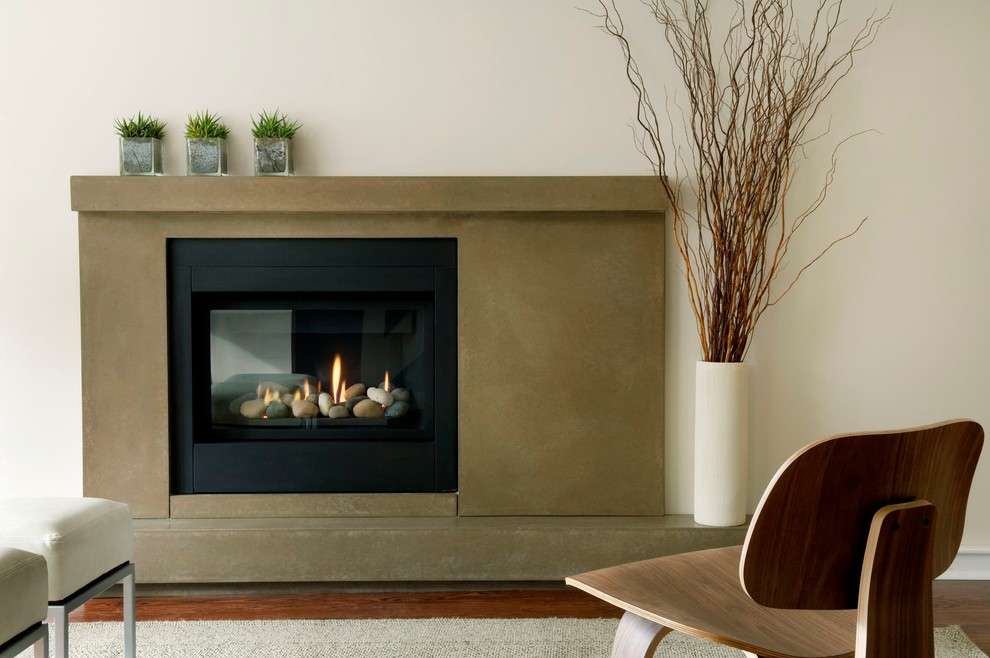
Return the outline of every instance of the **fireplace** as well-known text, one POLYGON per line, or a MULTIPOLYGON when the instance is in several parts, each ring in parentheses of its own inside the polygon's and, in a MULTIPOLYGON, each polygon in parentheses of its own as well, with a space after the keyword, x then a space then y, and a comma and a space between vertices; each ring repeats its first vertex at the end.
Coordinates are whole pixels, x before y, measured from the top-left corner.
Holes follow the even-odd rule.
MULTIPOLYGON (((73 177, 72 205, 79 214, 84 495, 127 501, 135 517, 135 560, 139 565, 139 581, 183 588, 200 584, 287 583, 386 583, 553 580, 602 566, 742 542, 745 528, 697 528, 689 515, 664 515, 663 415, 664 403, 664 200, 653 177, 106 177, 73 177), (215 378, 208 328, 197 348, 211 375, 177 390, 169 354, 169 260, 187 239, 205 244, 338 241, 379 240, 446 240, 456 248, 456 340, 435 327, 434 346, 456 345, 456 416, 456 491, 360 493, 176 493, 175 416, 197 396, 211 437, 201 447, 219 447, 224 431, 296 431, 304 438, 243 438, 245 444, 306 442, 322 432, 407 431, 404 427, 329 427, 329 416, 282 430, 263 418, 214 423, 212 378, 224 381, 236 375, 308 375, 327 394, 332 389, 333 355, 341 353, 340 377, 378 387, 386 370, 412 392, 410 400, 426 413, 407 368, 376 362, 367 375, 346 346, 325 348, 311 367, 292 363, 283 337, 282 356, 263 368, 258 362, 229 365, 229 355, 220 355, 215 378)), ((316 293, 287 271, 276 292, 294 292, 289 308, 269 307, 268 291, 254 292, 248 309, 233 308, 239 295, 224 287, 225 311, 269 312, 283 328, 292 321, 279 313, 299 306, 381 301, 392 307, 395 289, 316 293)), ((223 270, 267 267, 274 252, 262 247, 246 262, 223 270)), ((366 448, 391 438, 338 435, 340 444, 366 448)), ((422 313, 416 289, 404 288, 403 302, 422 313)), ((440 402, 434 399, 434 426, 440 426, 440 402)), ((292 271, 334 265, 298 263, 292 271)), ((443 294, 433 291, 435 315, 443 294)), ((429 439, 394 437, 417 445, 429 439)))
POLYGON ((457 401, 456 302, 456 240, 452 239, 172 239, 167 245, 172 494, 263 493, 356 493, 447 492, 456 490, 457 401))

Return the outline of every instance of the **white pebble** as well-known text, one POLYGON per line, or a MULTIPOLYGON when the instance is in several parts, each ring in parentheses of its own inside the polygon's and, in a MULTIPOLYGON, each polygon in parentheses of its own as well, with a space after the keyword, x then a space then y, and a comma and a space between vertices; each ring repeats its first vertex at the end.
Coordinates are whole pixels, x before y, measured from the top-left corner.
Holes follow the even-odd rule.
POLYGON ((367 394, 369 398, 377 402, 385 407, 387 407, 394 403, 395 399, 391 393, 381 388, 374 387, 367 389, 367 394))

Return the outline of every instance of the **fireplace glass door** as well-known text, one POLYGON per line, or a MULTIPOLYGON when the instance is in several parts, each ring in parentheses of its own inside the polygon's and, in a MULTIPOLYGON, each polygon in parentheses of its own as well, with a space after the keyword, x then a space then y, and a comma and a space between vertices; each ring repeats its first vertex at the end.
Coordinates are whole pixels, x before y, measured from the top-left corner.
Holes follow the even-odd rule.
POLYGON ((232 240, 192 239, 169 241, 170 407, 173 493, 424 492, 456 490, 456 244, 453 240, 285 239, 232 240))
POLYGON ((368 300, 354 301, 271 298, 241 301, 221 299, 209 304, 210 420, 212 441, 246 437, 265 438, 269 429, 288 437, 287 430, 296 430, 300 439, 316 429, 329 438, 373 436, 375 431, 401 429, 404 437, 433 436, 433 308, 429 300, 410 298, 399 301, 368 300))

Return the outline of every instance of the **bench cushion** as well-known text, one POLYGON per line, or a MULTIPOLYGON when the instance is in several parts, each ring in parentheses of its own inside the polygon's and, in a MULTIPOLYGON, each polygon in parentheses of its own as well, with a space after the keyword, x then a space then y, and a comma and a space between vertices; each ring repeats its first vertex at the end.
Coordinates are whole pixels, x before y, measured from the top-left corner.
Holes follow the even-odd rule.
POLYGON ((47 571, 44 558, 37 554, 0 546, 0 646, 46 618, 48 602, 47 571))
POLYGON ((0 545, 24 550, 42 555, 48 563, 48 601, 53 602, 62 601, 94 579, 133 559, 133 523, 129 507, 123 503, 97 498, 0 498, 0 545))

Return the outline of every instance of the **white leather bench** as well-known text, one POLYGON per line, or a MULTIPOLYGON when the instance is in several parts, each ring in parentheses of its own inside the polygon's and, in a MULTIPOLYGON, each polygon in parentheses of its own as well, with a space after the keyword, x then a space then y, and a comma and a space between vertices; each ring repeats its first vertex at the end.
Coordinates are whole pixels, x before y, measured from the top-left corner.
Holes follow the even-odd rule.
POLYGON ((12 658, 34 644, 36 658, 48 658, 48 626, 44 623, 48 613, 47 602, 48 585, 46 564, 44 558, 37 554, 0 546, 0 658, 12 658))
POLYGON ((124 658, 135 658, 135 584, 133 558, 133 523, 129 507, 123 503, 97 498, 0 498, 0 545, 42 555, 47 563, 47 612, 51 619, 56 658, 68 658, 68 616, 70 612, 117 583, 122 583, 124 606, 124 658))

